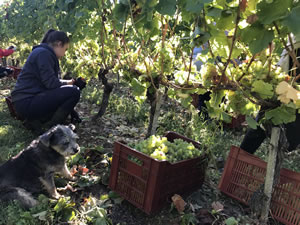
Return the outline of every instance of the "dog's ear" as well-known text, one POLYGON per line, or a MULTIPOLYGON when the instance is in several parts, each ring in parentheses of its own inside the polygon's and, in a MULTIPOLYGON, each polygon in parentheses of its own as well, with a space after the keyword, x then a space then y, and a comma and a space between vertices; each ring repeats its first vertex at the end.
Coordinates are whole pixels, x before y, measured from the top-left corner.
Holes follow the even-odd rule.
POLYGON ((77 127, 73 124, 69 124, 68 126, 73 132, 76 128, 77 127))
POLYGON ((43 134, 39 137, 39 141, 47 147, 51 146, 50 145, 50 140, 53 134, 54 133, 49 131, 43 134))
POLYGON ((39 137, 39 141, 47 147, 49 147, 51 143, 51 141, 55 133, 59 133, 60 130, 61 132, 61 128, 58 126, 56 126, 50 129, 50 130, 39 137))

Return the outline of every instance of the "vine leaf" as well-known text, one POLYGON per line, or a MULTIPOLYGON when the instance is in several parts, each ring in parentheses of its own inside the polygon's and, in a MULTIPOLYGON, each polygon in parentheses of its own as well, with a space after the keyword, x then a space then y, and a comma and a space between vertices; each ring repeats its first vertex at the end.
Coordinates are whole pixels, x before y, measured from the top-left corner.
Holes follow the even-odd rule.
POLYGON ((264 29, 260 35, 261 36, 256 36, 255 40, 254 40, 249 44, 249 48, 252 54, 255 54, 261 51, 267 47, 272 41, 274 39, 274 35, 273 31, 267 30, 264 29))
POLYGON ((123 5, 125 4, 119 3, 121 4, 116 4, 115 8, 113 9, 113 13, 114 19, 116 23, 116 27, 118 30, 122 30, 123 24, 126 20, 129 10, 129 6, 123 5))
POLYGON ((265 82, 261 80, 257 80, 253 82, 251 91, 254 92, 258 93, 261 98, 266 99, 271 98, 273 95, 273 89, 272 85, 265 82))
POLYGON ((299 18, 300 12, 300 5, 299 7, 293 8, 291 12, 287 17, 283 19, 282 24, 288 26, 291 31, 294 35, 299 35, 300 33, 300 25, 299 27, 300 21, 300 16, 299 18))
POLYGON ((271 120, 274 125, 277 125, 285 123, 285 124, 288 123, 295 121, 296 117, 295 109, 283 105, 281 106, 276 108, 268 111, 265 114, 265 116, 267 120, 271 120))
POLYGON ((274 39, 274 32, 269 30, 266 30, 263 25, 262 25, 258 23, 255 23, 249 27, 244 29, 241 37, 242 39, 241 40, 245 43, 249 43, 249 48, 252 54, 255 54, 261 51, 267 47, 270 42, 274 39))
POLYGON ((173 16, 175 14, 176 10, 176 1, 172 0, 160 0, 158 4, 155 8, 160 14, 165 15, 173 16))
POLYGON ((258 123, 255 121, 257 120, 255 120, 250 116, 246 116, 246 121, 249 127, 253 129, 257 129, 258 123))
POLYGON ((288 14, 288 10, 292 5, 293 0, 283 0, 285 1, 279 0, 273 0, 273 2, 271 3, 266 2, 268 1, 263 1, 257 5, 258 11, 258 17, 262 24, 270 24, 276 20, 280 19, 280 18, 285 16, 288 14))
POLYGON ((203 10, 204 6, 204 4, 202 0, 187 0, 186 6, 186 10, 189 12, 195 13, 199 13, 203 10))
POLYGON ((208 16, 217 18, 221 17, 222 9, 216 8, 217 7, 212 7, 208 9, 207 17, 208 16))
POLYGON ((298 91, 290 85, 285 81, 281 81, 276 88, 276 93, 279 95, 278 98, 281 102, 287 104, 292 100, 296 103, 296 101, 300 99, 300 92, 298 91))
POLYGON ((145 95, 147 89, 140 81, 135 78, 133 78, 131 82, 132 90, 133 88, 133 93, 134 95, 139 96, 145 95))
POLYGON ((237 225, 238 223, 238 222, 234 217, 230 217, 226 219, 225 222, 226 225, 237 225))

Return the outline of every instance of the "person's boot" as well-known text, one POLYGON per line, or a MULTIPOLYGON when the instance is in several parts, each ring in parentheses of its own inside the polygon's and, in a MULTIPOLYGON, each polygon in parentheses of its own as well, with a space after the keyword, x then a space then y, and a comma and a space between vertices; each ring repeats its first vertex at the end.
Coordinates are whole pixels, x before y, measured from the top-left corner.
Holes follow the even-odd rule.
POLYGON ((46 127, 50 128, 56 125, 60 124, 64 124, 64 123, 70 112, 67 111, 61 108, 58 108, 54 114, 53 115, 50 121, 47 122, 43 125, 46 127))
POLYGON ((38 120, 24 120, 23 125, 35 135, 39 135, 43 134, 45 130, 42 127, 42 123, 38 120))
POLYGON ((70 114, 71 118, 71 123, 75 124, 76 123, 81 123, 82 121, 82 120, 79 115, 78 112, 77 112, 73 109, 70 114))

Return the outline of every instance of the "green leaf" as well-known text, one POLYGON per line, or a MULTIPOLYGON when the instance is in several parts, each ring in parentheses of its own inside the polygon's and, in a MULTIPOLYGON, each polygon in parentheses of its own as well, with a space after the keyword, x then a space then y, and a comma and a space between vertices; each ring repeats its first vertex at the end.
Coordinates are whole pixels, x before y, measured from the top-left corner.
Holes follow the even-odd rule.
POLYGON ((133 90, 133 94, 137 96, 145 95, 146 89, 146 88, 140 81, 135 78, 133 80, 132 78, 131 85, 133 90))
POLYGON ((120 3, 124 5, 128 5, 129 6, 130 1, 126 0, 120 0, 120 3))
POLYGON ((67 208, 63 209, 61 213, 62 213, 62 220, 68 222, 66 221, 70 221, 74 219, 76 215, 75 210, 72 208, 67 208))
POLYGON ((209 9, 208 10, 207 16, 218 18, 221 16, 222 10, 222 9, 217 8, 213 7, 209 9))
POLYGON ((273 91, 273 87, 272 85, 265 82, 261 80, 257 80, 253 82, 251 91, 259 94, 261 98, 266 99, 270 98, 272 97, 274 93, 273 91))
POLYGON ((258 36, 249 44, 249 48, 252 54, 255 54, 261 51, 267 47, 272 41, 274 39, 274 35, 273 31, 265 30, 261 33, 260 32, 260 36, 258 36))
POLYGON ((289 15, 285 18, 283 19, 282 24, 288 27, 294 35, 299 35, 300 33, 300 25, 299 27, 300 21, 300 7, 295 7, 297 8, 293 8, 289 15))
POLYGON ((262 33, 265 29, 263 25, 256 23, 252 25, 241 30, 242 31, 241 36, 241 40, 247 44, 248 43, 253 42, 251 41, 256 40, 257 37, 260 37, 261 31, 262 33))
POLYGON ((225 222, 226 225, 237 225, 238 223, 238 222, 234 217, 230 217, 226 219, 225 222))
POLYGON ((197 13, 201 13, 202 9, 203 11, 204 5, 204 4, 202 0, 187 0, 186 9, 188 12, 197 13))
POLYGON ((218 108, 221 102, 223 97, 224 97, 224 90, 218 90, 220 91, 216 91, 212 93, 210 101, 209 101, 211 106, 214 107, 218 108))
POLYGON ((160 0, 158 4, 157 4, 155 8, 160 14, 165 15, 173 16, 175 14, 176 10, 176 1, 174 0, 160 0))
POLYGON ((263 25, 257 23, 253 24, 253 25, 242 30, 241 39, 245 44, 249 44, 249 47, 252 54, 255 54, 261 51, 266 48, 269 44, 274 39, 274 35, 273 31, 265 29, 263 25))
POLYGON ((108 224, 105 217, 100 217, 98 218, 97 218, 94 224, 97 225, 107 225, 108 224))
POLYGON ((42 221, 46 221, 47 220, 46 215, 47 217, 47 211, 43 211, 35 214, 32 214, 33 217, 38 217, 38 219, 42 221))
POLYGON ((250 116, 246 116, 246 120, 248 125, 249 125, 249 127, 253 129, 257 129, 258 123, 255 121, 257 120, 255 120, 250 116))
POLYGON ((234 12, 231 10, 222 10, 221 15, 221 16, 218 20, 216 26, 221 30, 229 30, 234 28, 235 26, 235 12, 234 12))
POLYGON ((220 119, 221 120, 227 123, 231 123, 232 119, 232 118, 229 114, 225 112, 221 112, 220 119))
POLYGON ((293 0, 273 0, 273 2, 271 3, 267 3, 267 1, 262 1, 257 5, 258 13, 257 13, 259 20, 263 24, 270 24, 275 21, 280 19, 288 14, 289 10, 289 9, 292 5, 293 0))
POLYGON ((125 6, 124 4, 117 4, 113 10, 113 14, 115 19, 117 20, 115 21, 121 22, 125 22, 126 19, 129 11, 129 6, 125 6))
POLYGON ((284 105, 281 106, 276 108, 272 110, 267 111, 265 114, 265 116, 267 120, 271 120, 274 125, 284 124, 289 123, 295 121, 296 117, 296 110, 292 108, 288 107, 287 107, 284 105))
POLYGON ((186 96, 188 97, 182 97, 181 96, 180 101, 183 107, 188 108, 189 107, 192 100, 192 97, 188 95, 186 96))

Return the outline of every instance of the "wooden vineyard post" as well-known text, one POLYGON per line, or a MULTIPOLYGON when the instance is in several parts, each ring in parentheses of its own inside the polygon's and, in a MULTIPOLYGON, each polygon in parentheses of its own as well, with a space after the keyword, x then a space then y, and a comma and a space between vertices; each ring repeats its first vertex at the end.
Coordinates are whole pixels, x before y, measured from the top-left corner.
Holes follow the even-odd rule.
POLYGON ((276 174, 275 173, 276 164, 279 145, 279 141, 281 130, 279 127, 273 127, 271 133, 271 137, 269 151, 267 167, 265 182, 264 187, 264 194, 265 194, 267 198, 265 198, 263 202, 264 206, 262 209, 261 216, 261 220, 263 224, 267 224, 270 207, 271 200, 273 189, 274 178, 276 174))

